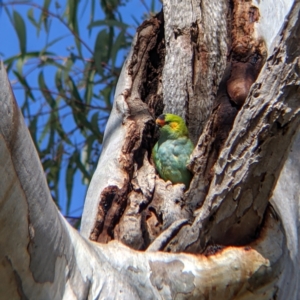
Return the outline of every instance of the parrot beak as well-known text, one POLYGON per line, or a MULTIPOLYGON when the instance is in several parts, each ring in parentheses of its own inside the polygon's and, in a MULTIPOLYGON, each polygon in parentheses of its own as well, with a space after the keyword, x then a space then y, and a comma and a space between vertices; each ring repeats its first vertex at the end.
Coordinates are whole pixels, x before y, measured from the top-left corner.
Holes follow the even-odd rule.
POLYGON ((156 125, 160 126, 158 127, 162 127, 166 124, 165 120, 165 116, 164 115, 160 115, 156 120, 156 125))

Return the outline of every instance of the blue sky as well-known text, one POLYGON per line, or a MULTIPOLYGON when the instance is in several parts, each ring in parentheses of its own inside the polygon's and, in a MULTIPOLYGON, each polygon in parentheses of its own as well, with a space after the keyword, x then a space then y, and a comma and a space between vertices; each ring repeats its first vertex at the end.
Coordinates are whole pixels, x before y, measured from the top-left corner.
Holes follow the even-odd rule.
MULTIPOLYGON (((35 51, 40 49, 45 45, 46 41, 51 41, 59 37, 65 37, 51 47, 51 50, 63 57, 69 55, 70 48, 74 47, 74 41, 67 29, 63 27, 60 23, 54 20, 51 24, 50 36, 47 36, 43 30, 38 38, 37 35, 37 30, 28 20, 27 13, 31 6, 17 4, 13 6, 22 16, 26 23, 27 39, 27 51, 35 51)), ((6 59, 20 52, 19 41, 15 30, 6 13, 2 7, 0 18, 0 41, 1 39, 0 52, 2 55, 2 59, 6 59)), ((146 7, 151 5, 152 1, 130 0, 125 6, 121 8, 121 15, 124 22, 130 25, 130 33, 134 35, 136 24, 134 18, 142 23, 142 17, 147 11, 146 7)), ((75 216, 79 216, 82 214, 83 204, 86 192, 86 187, 82 182, 80 173, 78 171, 75 178, 70 215, 75 216)), ((78 12, 81 17, 80 30, 80 34, 88 46, 93 47, 97 31, 98 30, 94 30, 90 37, 87 28, 89 21, 90 6, 84 11, 78 12)), ((18 88, 15 75, 11 73, 9 75, 17 101, 21 105, 24 101, 24 90, 18 88)), ((66 195, 65 184, 65 178, 60 178, 60 205, 64 214, 65 212, 66 195)), ((57 69, 49 67, 45 76, 47 83, 50 87, 54 84, 54 71, 57 69)), ((36 70, 29 74, 27 78, 30 86, 38 86, 37 81, 37 73, 40 70, 36 70)), ((96 5, 97 9, 95 12, 95 20, 103 18, 103 14, 100 10, 98 5, 96 5)), ((121 63, 126 55, 126 52, 120 53, 117 59, 121 65, 121 63)), ((90 56, 89 50, 84 47, 82 49, 84 58, 90 56)), ((33 7, 33 15, 36 19, 40 12, 38 9, 33 7)), ((42 6, 44 1, 40 0, 30 1, 42 6)), ((50 11, 56 12, 56 8, 54 2, 50 7, 50 11)), ((161 6, 156 0, 155 11, 160 10, 161 6)), ((59 1, 63 11, 65 1, 59 1)), ((80 3, 82 7, 86 1, 82 0, 80 3)), ((13 2, 8 0, 2 2, 6 3, 13 2)), ((30 71, 30 65, 25 67, 30 71)), ((32 107, 33 110, 38 108, 32 107)), ((67 123, 72 121, 66 120, 67 123)))

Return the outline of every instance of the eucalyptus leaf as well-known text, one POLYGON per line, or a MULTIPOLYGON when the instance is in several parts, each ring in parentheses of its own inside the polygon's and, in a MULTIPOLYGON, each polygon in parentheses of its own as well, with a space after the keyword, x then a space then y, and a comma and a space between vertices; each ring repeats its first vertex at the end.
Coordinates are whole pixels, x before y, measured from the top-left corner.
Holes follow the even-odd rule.
POLYGON ((74 180, 74 176, 77 170, 77 166, 74 163, 76 152, 74 152, 72 156, 69 159, 68 165, 67 166, 65 179, 66 181, 67 199, 66 210, 66 214, 69 215, 70 211, 71 202, 72 196, 73 186, 74 180))
POLYGON ((123 29, 127 29, 128 27, 128 25, 122 22, 115 20, 111 20, 107 19, 105 20, 99 20, 91 22, 89 26, 88 27, 90 30, 93 27, 104 26, 113 27, 117 27, 123 29))
POLYGON ((19 45, 22 55, 25 55, 26 51, 26 43, 27 39, 26 32, 26 25, 21 15, 15 10, 13 12, 13 21, 14 25, 19 41, 19 45))

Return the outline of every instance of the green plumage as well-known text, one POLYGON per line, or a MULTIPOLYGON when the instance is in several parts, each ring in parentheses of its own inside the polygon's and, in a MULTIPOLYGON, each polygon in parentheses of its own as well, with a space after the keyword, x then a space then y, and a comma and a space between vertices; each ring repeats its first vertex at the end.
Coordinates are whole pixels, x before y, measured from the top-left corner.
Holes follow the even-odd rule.
POLYGON ((191 153, 192 153, 194 146, 190 139, 189 140, 188 130, 184 121, 181 117, 171 114, 164 114, 157 117, 156 123, 160 128, 160 136, 152 151, 152 154, 155 165, 160 177, 166 181, 169 180, 173 183, 184 183, 187 189, 188 188, 192 177, 192 175, 186 166, 188 162, 191 153))

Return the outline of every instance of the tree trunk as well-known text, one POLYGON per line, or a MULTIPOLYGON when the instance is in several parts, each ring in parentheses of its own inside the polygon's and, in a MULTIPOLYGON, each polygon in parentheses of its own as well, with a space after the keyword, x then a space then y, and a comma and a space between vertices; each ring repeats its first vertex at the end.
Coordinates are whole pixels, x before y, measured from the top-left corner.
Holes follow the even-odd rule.
POLYGON ((124 65, 116 90, 114 106, 106 128, 102 153, 87 195, 82 222, 81 235, 70 227, 60 214, 52 201, 37 154, 14 98, 2 65, 0 77, 0 155, 2 172, 0 206, 0 257, 2 264, 0 272, 0 294, 5 299, 255 299, 299 299, 299 198, 300 162, 297 150, 300 146, 300 134, 296 134, 299 127, 300 1, 216 1, 176 1, 164 0, 162 12, 139 27, 132 48, 124 65), (195 148, 188 166, 194 175, 189 189, 185 191, 183 183, 174 185, 159 178, 151 161, 151 150, 157 139, 154 119, 164 111, 178 114, 186 119, 195 148))

